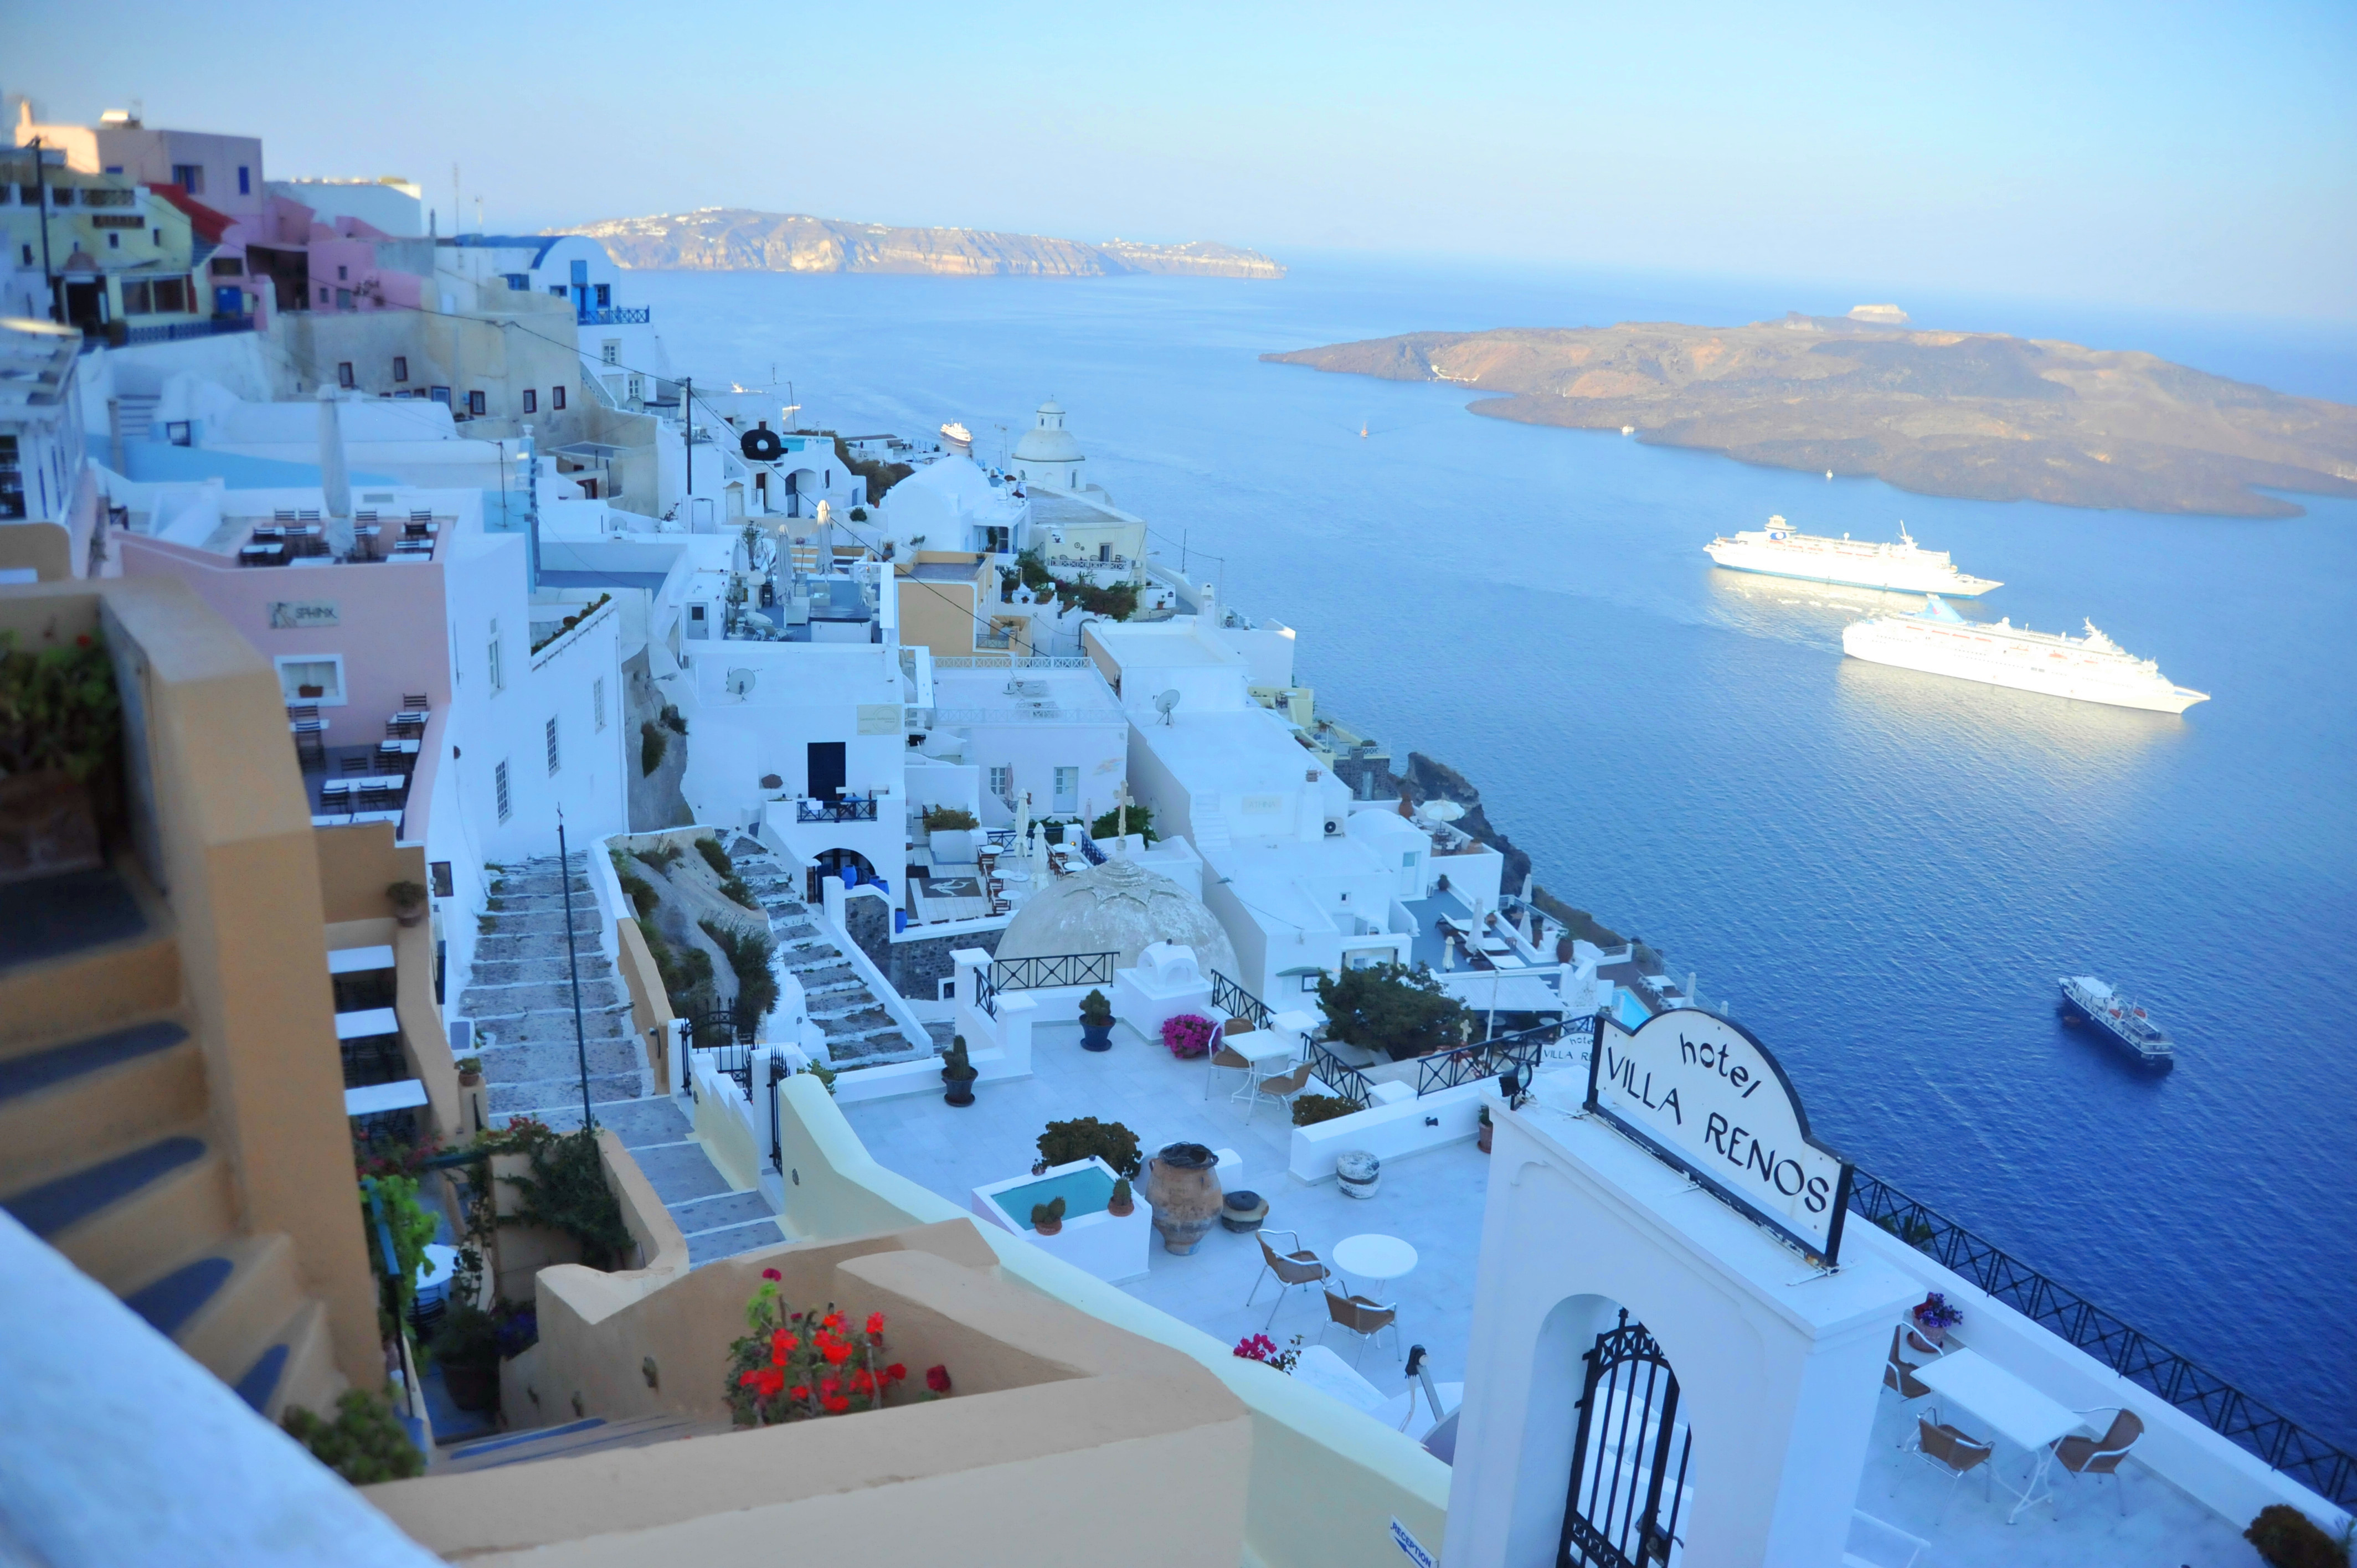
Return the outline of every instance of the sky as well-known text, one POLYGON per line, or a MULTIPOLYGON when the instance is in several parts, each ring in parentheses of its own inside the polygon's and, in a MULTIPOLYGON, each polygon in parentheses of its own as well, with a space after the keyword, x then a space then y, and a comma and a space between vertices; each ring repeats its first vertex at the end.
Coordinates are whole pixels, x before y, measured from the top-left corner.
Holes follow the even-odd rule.
POLYGON ((404 175, 423 184, 447 230, 456 162, 468 228, 478 199, 494 231, 718 205, 1100 239, 1220 240, 1284 255, 1288 247, 1753 276, 1822 277, 2148 308, 2357 320, 2357 5, 2304 4, 1652 5, 829 5, 411 3, 390 11, 235 0, 198 6, 113 0, 11 0, 0 9, 0 92, 28 95, 43 116, 81 122, 138 100, 150 124, 259 134, 272 177, 404 175))

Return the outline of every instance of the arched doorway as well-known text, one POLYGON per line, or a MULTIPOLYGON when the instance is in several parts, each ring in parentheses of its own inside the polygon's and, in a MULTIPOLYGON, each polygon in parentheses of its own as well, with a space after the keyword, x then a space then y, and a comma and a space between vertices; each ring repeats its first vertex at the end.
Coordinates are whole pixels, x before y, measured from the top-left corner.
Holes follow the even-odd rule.
POLYGON ((1680 1421, 1678 1381, 1666 1356, 1650 1333, 1621 1308, 1615 1326, 1598 1334, 1582 1358, 1586 1366, 1557 1568, 1673 1568, 1684 1556, 1679 1527, 1687 1498, 1692 1430, 1680 1421))
POLYGON ((830 878, 840 883, 846 870, 856 874, 856 885, 866 885, 877 880, 872 862, 854 850, 833 848, 817 852, 813 857, 813 864, 806 875, 807 902, 818 906, 823 899, 822 885, 830 878))

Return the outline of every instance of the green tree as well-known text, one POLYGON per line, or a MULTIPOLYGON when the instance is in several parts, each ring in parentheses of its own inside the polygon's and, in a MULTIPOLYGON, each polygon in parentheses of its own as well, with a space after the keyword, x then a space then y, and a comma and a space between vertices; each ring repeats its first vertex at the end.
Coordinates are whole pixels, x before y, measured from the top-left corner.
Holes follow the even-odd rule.
POLYGON ((1403 1060, 1456 1047, 1468 1037, 1472 1015, 1462 1003, 1444 992, 1427 966, 1385 962, 1320 978, 1318 998, 1327 1017, 1329 1037, 1403 1060))

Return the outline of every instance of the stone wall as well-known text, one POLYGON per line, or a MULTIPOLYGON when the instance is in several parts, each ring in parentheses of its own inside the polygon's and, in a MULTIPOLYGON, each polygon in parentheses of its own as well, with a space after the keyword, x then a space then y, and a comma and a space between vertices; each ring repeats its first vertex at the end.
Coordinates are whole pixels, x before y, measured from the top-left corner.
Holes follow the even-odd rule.
POLYGON ((934 1001, 941 995, 940 983, 954 972, 950 954, 955 950, 974 949, 994 953, 1003 934, 1003 928, 942 937, 905 938, 890 943, 889 962, 879 961, 880 967, 902 996, 918 1001, 934 1001))

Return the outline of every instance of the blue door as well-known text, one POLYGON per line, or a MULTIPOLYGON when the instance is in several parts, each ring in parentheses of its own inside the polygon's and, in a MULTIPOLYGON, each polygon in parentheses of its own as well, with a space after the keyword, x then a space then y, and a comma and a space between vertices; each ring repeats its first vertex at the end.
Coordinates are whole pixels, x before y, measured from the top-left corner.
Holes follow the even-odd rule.
POLYGON ((217 316, 232 317, 243 314, 243 290, 236 285, 217 285, 214 290, 214 312, 217 316))

